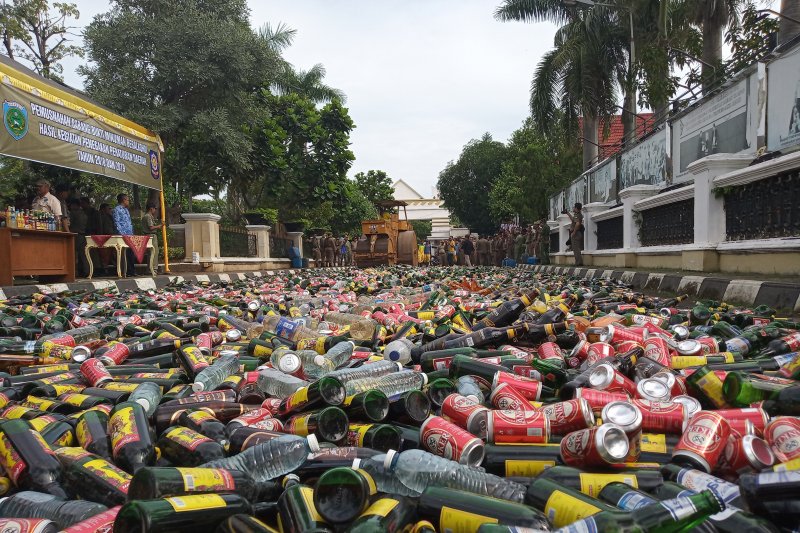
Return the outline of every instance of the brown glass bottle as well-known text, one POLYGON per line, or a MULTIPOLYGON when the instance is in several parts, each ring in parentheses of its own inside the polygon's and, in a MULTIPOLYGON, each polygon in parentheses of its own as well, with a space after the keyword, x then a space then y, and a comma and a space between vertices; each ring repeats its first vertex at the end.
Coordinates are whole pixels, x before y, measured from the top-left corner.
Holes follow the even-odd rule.
POLYGON ((209 438, 189 428, 180 426, 173 426, 165 430, 158 441, 158 446, 164 458, 175 464, 184 466, 193 467, 218 459, 225 458, 225 452, 223 446, 209 438))

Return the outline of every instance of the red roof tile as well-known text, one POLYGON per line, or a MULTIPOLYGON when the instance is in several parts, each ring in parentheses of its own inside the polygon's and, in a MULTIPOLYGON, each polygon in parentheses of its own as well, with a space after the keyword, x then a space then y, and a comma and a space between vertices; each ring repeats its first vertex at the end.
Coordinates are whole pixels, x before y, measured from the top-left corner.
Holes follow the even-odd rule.
MULTIPOLYGON (((598 138, 600 139, 599 160, 602 160, 615 154, 621 151, 622 147, 623 133, 623 127, 621 115, 612 115, 608 135, 604 137, 605 123, 601 121, 598 131, 598 138)), ((636 119, 637 137, 641 137, 653 129, 652 113, 640 113, 636 119)), ((579 126, 582 132, 583 128, 582 121, 579 117, 579 126)))

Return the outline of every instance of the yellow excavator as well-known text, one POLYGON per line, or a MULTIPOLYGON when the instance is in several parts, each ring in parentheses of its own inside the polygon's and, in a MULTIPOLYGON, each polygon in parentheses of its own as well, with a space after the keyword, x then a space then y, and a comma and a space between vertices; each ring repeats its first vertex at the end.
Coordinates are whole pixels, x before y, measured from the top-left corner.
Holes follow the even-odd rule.
POLYGON ((354 255, 356 265, 360 267, 403 264, 418 266, 418 250, 416 236, 412 226, 407 219, 406 202, 394 200, 380 201, 375 204, 381 216, 377 219, 362 221, 362 235, 358 241, 354 255), (400 219, 399 208, 403 209, 403 220, 400 219))

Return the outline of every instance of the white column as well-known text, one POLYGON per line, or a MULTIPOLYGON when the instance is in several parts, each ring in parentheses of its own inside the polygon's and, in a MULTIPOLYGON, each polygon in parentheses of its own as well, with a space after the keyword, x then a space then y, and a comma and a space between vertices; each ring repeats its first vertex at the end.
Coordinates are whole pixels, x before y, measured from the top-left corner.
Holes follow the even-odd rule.
POLYGON ((193 252, 198 252, 201 260, 209 260, 220 257, 219 227, 218 223, 221 218, 219 215, 207 213, 184 213, 182 216, 186 222, 185 229, 185 245, 186 261, 191 262, 193 252))
POLYGON ((627 252, 633 249, 640 247, 641 243, 639 237, 639 229, 638 225, 634 219, 634 204, 643 199, 655 195, 658 191, 659 187, 650 185, 635 185, 625 189, 619 193, 623 206, 623 249, 627 252))
POLYGON ((597 249, 597 234, 596 236, 597 225, 593 217, 599 213, 608 210, 608 206, 603 203, 598 202, 595 202, 584 205, 582 210, 584 215, 585 237, 585 246, 584 251, 593 251, 597 249))
POLYGON ((292 240, 294 246, 296 246, 299 250, 301 258, 303 255, 303 232, 287 232, 286 234, 288 238, 292 240))
POLYGON ((265 259, 270 258, 270 247, 269 234, 271 227, 266 225, 247 225, 246 228, 250 234, 255 235, 257 240, 257 254, 258 258, 265 259))
POLYGON ((564 214, 560 214, 557 218, 558 223, 559 235, 559 248, 560 252, 565 252, 566 248, 566 242, 569 238, 569 231, 571 222, 568 215, 564 214))

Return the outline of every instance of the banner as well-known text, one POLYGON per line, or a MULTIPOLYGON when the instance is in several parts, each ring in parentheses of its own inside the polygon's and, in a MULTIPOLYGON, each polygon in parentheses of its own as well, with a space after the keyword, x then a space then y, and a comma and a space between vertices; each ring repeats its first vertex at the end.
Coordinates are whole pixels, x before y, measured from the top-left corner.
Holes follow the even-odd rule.
POLYGON ((569 187, 566 189, 565 204, 565 209, 570 210, 571 211, 575 203, 580 202, 578 203, 585 204, 586 202, 586 176, 582 176, 571 183, 569 187))
POLYGON ((596 170, 592 171, 587 174, 589 186, 589 202, 598 202, 614 204, 617 200, 617 163, 616 159, 612 159, 596 170))
POLYGON ((642 184, 665 186, 667 182, 667 129, 663 128, 645 139, 630 149, 622 153, 620 157, 619 188, 623 190, 633 185, 642 184))
POLYGON ((102 175, 154 189, 161 188, 161 145, 158 136, 131 122, 35 74, 3 57, 0 61, 0 96, 3 102, 3 128, 0 132, 0 153, 9 156, 102 175))
POLYGON ((674 168, 673 183, 678 183, 692 179, 687 167, 693 162, 712 154, 723 153, 735 154, 746 150, 755 151, 755 127, 749 111, 748 100, 749 91, 748 86, 749 79, 745 79, 724 90, 719 94, 703 102, 693 110, 672 122, 673 150, 672 155, 674 168))
POLYGON ((800 145, 800 48, 796 48, 791 53, 772 62, 768 65, 767 102, 767 147, 769 151, 783 150, 800 145))
POLYGON ((564 191, 560 191, 560 192, 550 197, 549 208, 549 220, 556 220, 561 213, 564 208, 564 191))

